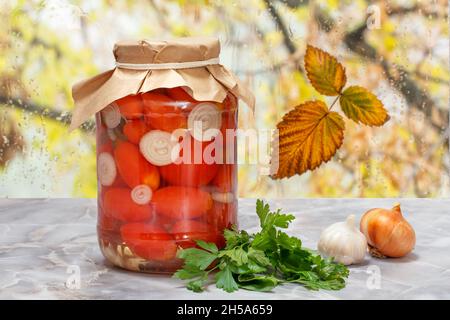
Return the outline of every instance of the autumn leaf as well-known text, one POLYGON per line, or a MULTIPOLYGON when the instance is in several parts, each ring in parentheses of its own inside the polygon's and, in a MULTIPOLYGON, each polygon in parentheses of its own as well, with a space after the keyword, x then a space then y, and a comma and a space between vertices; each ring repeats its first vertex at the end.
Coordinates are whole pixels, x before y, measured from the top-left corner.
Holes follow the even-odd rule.
POLYGON ((380 126, 389 120, 389 116, 382 103, 376 96, 363 87, 357 86, 350 86, 343 92, 339 99, 342 110, 349 119, 351 119, 357 123, 362 123, 371 126, 380 126))
POLYGON ((272 178, 279 179, 292 176, 296 174, 301 174, 308 170, 313 170, 325 162, 329 161, 336 152, 338 148, 342 145, 345 126, 343 119, 338 113, 329 111, 324 102, 320 101, 309 101, 297 106, 283 117, 282 121, 277 125, 278 133, 277 137, 279 141, 275 141, 272 160, 272 169, 275 169, 272 178))
POLYGON ((338 62, 336 58, 318 48, 308 45, 304 59, 307 76, 313 87, 320 93, 329 96, 335 96, 339 94, 346 83, 346 76, 344 67, 338 62))

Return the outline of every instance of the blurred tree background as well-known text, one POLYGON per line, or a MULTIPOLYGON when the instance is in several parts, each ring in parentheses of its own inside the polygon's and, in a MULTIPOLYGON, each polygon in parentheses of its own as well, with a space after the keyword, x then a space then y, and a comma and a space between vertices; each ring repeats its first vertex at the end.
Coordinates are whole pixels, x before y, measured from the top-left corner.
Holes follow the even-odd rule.
POLYGON ((0 195, 6 197, 75 196, 96 197, 95 146, 95 130, 90 122, 70 134, 67 129, 73 104, 70 87, 78 81, 113 67, 112 47, 117 40, 199 35, 213 35, 221 38, 222 48, 221 61, 252 88, 257 98, 257 111, 253 117, 241 103, 240 124, 242 128, 274 128, 284 113, 300 102, 319 97, 305 79, 303 57, 307 43, 317 46, 335 55, 346 67, 349 80, 369 88, 381 99, 391 115, 391 120, 381 128, 361 127, 347 120, 344 144, 332 161, 309 173, 279 182, 260 175, 257 166, 241 165, 239 171, 239 196, 298 197, 436 197, 449 195, 449 58, 448 5, 446 0, 414 1, 410 0, 380 1, 353 0, 343 1, 272 0, 224 1, 202 0, 3 0, 0 4, 0 195))

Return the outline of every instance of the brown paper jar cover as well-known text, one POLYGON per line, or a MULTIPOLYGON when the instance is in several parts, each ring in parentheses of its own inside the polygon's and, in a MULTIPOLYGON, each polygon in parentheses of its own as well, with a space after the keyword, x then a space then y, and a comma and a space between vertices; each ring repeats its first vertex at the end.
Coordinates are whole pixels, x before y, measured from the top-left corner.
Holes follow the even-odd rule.
MULTIPOLYGON (((72 94, 75 104, 70 130, 77 128, 90 117, 104 108, 114 101, 130 94, 144 93, 159 88, 165 88, 184 87, 193 98, 199 101, 209 101, 222 102, 229 92, 241 99, 253 110, 255 103, 254 97, 250 90, 243 85, 236 76, 220 64, 211 64, 202 67, 161 69, 134 69, 117 67, 74 85, 72 89, 72 94)), ((189 37, 169 40, 162 40, 150 41, 146 40, 136 41, 123 41, 115 44, 113 51, 116 62, 128 64, 156 64, 179 63, 208 60, 218 58, 220 53, 220 44, 218 38, 208 37, 189 37)))

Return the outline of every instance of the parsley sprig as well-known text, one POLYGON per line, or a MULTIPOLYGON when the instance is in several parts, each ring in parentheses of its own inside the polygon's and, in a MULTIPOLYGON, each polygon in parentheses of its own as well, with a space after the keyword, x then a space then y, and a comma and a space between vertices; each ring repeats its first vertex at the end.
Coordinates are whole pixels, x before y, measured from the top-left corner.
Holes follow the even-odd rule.
POLYGON ((217 287, 229 292, 237 291, 239 288, 256 291, 270 291, 279 284, 288 283, 298 283, 312 290, 326 289, 331 290, 338 290, 345 287, 345 278, 349 276, 349 271, 344 265, 335 263, 329 258, 325 259, 312 250, 302 247, 302 241, 280 230, 288 228, 289 224, 294 220, 294 216, 289 214, 282 214, 280 210, 271 212, 268 204, 261 200, 257 200, 256 209, 260 222, 261 231, 251 235, 244 230, 230 229, 225 229, 223 234, 227 244, 224 249, 219 250, 214 243, 208 243, 201 240, 197 241, 198 248, 181 249, 178 253, 178 257, 184 260, 184 266, 175 273, 174 277, 188 281, 187 288, 195 292, 202 292, 214 278, 217 287))

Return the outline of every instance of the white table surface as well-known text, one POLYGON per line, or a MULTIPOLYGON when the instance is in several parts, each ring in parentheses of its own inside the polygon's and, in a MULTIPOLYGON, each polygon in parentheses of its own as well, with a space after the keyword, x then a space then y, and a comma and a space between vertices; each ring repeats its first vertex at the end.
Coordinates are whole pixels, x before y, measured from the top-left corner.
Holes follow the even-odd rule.
MULTIPOLYGON (((417 242, 415 250, 405 258, 380 260, 368 256, 362 265, 350 267, 350 274, 346 288, 339 291, 309 291, 298 285, 283 285, 268 293, 259 293, 242 290, 229 294, 210 286, 208 290, 201 294, 191 292, 185 289, 182 282, 169 276, 135 273, 113 267, 104 260, 97 245, 96 228, 96 199, 0 199, 0 299, 234 299, 446 299, 450 299, 450 199, 400 199, 404 215, 416 230, 417 242), (79 288, 66 286, 66 281, 79 272, 79 288)), ((270 204, 296 216, 289 233, 301 238, 305 246, 315 248, 322 229, 330 224, 344 219, 349 214, 354 213, 358 218, 367 210, 374 207, 390 207, 399 200, 393 199, 298 199, 294 200, 271 200, 270 204)), ((254 210, 255 199, 240 199, 239 206, 240 227, 252 232, 257 230, 257 217, 254 210)))

